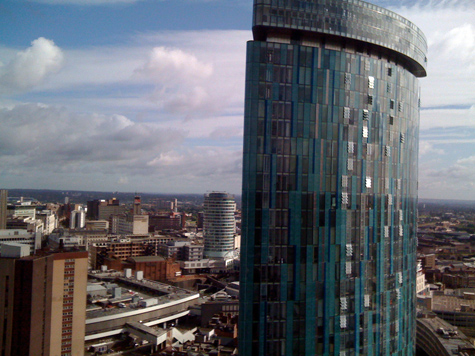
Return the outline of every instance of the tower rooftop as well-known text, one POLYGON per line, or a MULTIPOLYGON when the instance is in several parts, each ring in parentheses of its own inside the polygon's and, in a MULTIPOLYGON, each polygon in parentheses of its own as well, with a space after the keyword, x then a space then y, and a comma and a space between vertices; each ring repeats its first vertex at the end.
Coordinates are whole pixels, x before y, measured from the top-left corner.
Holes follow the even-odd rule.
POLYGON ((359 0, 318 0, 308 1, 256 0, 254 6, 253 33, 255 41, 281 41, 289 43, 307 44, 318 43, 323 40, 327 43, 339 43, 342 47, 359 52, 367 51, 385 57, 401 64, 417 77, 425 77, 427 64, 427 41, 421 30, 407 19, 387 9, 359 0))

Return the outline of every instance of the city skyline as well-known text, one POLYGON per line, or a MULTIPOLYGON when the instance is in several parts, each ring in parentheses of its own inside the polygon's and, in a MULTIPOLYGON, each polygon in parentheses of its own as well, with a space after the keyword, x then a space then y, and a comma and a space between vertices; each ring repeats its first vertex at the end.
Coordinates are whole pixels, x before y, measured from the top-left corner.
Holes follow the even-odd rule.
MULTIPOLYGON (((0 44, 0 178, 3 188, 29 188, 199 193, 204 191, 221 190, 239 194, 241 189, 242 133, 244 102, 245 44, 251 37, 252 1, 115 1, 73 0, 67 1, 41 0, 35 1, 5 1, 0 6, 0 32, 5 33, 0 44)), ((475 139, 475 68, 472 64, 475 58, 475 10, 470 1, 393 2, 375 1, 377 5, 385 6, 417 24, 427 36, 429 48, 428 78, 421 80, 422 98, 420 144, 419 197, 425 198, 475 199, 475 188, 471 178, 475 172, 475 157, 470 149, 475 139)))

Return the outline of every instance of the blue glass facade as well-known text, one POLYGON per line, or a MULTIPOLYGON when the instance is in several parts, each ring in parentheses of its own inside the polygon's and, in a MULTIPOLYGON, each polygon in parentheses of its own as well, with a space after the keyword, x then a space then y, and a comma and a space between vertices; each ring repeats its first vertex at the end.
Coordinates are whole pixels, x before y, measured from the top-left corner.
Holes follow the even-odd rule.
POLYGON ((245 355, 413 355, 415 351, 415 311, 417 167, 419 108, 419 91, 417 77, 425 76, 425 38, 414 25, 390 11, 356 0, 337 1, 331 0, 256 0, 254 6, 254 40, 248 43, 247 58, 243 178, 243 226, 242 230, 239 353, 245 355))

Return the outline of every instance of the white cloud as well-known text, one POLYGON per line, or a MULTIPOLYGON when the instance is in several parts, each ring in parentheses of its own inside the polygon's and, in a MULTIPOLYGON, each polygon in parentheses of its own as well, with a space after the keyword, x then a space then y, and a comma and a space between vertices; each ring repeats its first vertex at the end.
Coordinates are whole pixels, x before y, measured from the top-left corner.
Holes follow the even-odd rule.
POLYGON ((433 144, 427 141, 420 141, 419 144, 419 155, 437 154, 438 155, 444 154, 444 150, 443 149, 435 148, 433 144))
POLYGON ((213 72, 213 67, 210 63, 205 63, 197 59, 195 55, 176 48, 154 47, 147 62, 139 68, 135 70, 136 77, 142 80, 152 82, 156 85, 156 89, 148 98, 170 113, 184 114, 186 117, 189 112, 195 114, 202 111, 208 112, 214 110, 213 99, 204 86, 211 76, 213 72))
POLYGON ((74 90, 79 88, 88 90, 100 88, 102 86, 122 84, 132 84, 131 79, 134 74, 134 69, 142 65, 150 48, 129 45, 127 46, 113 46, 93 47, 78 49, 65 49, 64 51, 67 61, 60 73, 57 74, 54 82, 46 83, 43 87, 44 89, 52 92, 57 91, 59 98, 64 90, 74 90))
POLYGON ((6 186, 16 186, 21 185, 33 188, 51 187, 53 181, 56 188, 69 188, 73 185, 77 189, 134 190, 138 188, 144 191, 183 191, 199 193, 208 190, 217 189, 240 192, 242 148, 212 146, 213 142, 209 139, 204 147, 198 144, 188 146, 185 130, 160 126, 156 124, 135 122, 122 115, 77 114, 61 107, 38 104, 20 104, 10 108, 0 108, 0 175, 2 183, 6 186), (31 181, 32 174, 36 178, 31 181))
POLYGON ((421 110, 421 119, 420 124, 421 130, 426 130, 434 128, 444 128, 465 126, 466 127, 475 127, 475 105, 469 108, 455 109, 439 109, 421 110))
POLYGON ((458 159, 453 164, 445 164, 435 160, 423 164, 420 169, 419 195, 427 198, 450 199, 458 199, 471 200, 475 199, 475 182, 472 180, 475 175, 475 156, 458 159))
POLYGON ((147 164, 151 167, 160 167, 158 177, 164 179, 171 181, 179 181, 186 186, 199 188, 201 192, 209 190, 224 190, 234 192, 239 192, 241 187, 242 161, 242 149, 234 150, 229 148, 212 146, 201 146, 193 148, 185 149, 180 151, 176 150, 160 154, 147 164))
MULTIPOLYGON (((35 91, 49 92, 42 100, 53 105, 64 105, 76 111, 124 112, 131 116, 138 112, 157 110, 161 121, 182 119, 205 118, 209 120, 217 120, 224 115, 239 115, 243 113, 246 41, 252 37, 251 31, 238 31, 216 30, 214 31, 166 31, 144 34, 132 37, 119 46, 94 47, 64 50, 67 61, 61 71, 55 75, 54 81, 48 81, 35 91)), ((11 57, 11 50, 0 46, 0 59, 4 60, 11 57)))
POLYGON ((222 139, 224 140, 232 138, 241 137, 243 136, 243 126, 241 125, 236 125, 234 126, 222 126, 218 127, 209 134, 210 139, 211 138, 218 139, 222 139))
POLYGON ((206 79, 212 74, 213 70, 212 66, 208 63, 204 63, 198 60, 195 55, 188 53, 176 48, 155 47, 152 51, 148 60, 144 65, 135 71, 139 76, 163 85, 169 85, 176 82, 187 82, 206 79))
POLYGON ((471 1, 420 1, 405 7, 398 6, 393 9, 413 22, 425 33, 429 45, 428 56, 428 77, 421 80, 422 92, 422 103, 424 107, 465 106, 471 106, 475 104, 475 7, 471 1))
MULTIPOLYGON (((243 114, 246 40, 251 38, 251 31, 223 31, 185 31, 150 33, 137 36, 136 41, 142 46, 159 43, 166 48, 172 47, 179 48, 184 55, 173 55, 173 57, 185 58, 178 63, 192 63, 187 71, 183 71, 185 75, 179 74, 173 85, 169 86, 168 91, 157 89, 150 98, 161 105, 167 111, 188 119, 195 118, 212 118, 216 120, 223 114, 230 115, 243 114)), ((179 66, 175 64, 170 68, 173 74, 179 66)), ((161 50, 160 55, 169 57, 172 52, 166 54, 161 50)))
POLYGON ((207 114, 214 113, 218 106, 206 89, 200 86, 190 88, 186 87, 182 88, 177 87, 172 93, 165 93, 161 91, 159 95, 156 91, 150 98, 158 103, 162 103, 165 110, 173 114, 182 114, 186 120, 196 116, 201 113, 207 114))
POLYGON ((128 177, 120 177, 117 183, 120 185, 125 185, 129 183, 129 181, 128 177))
POLYGON ((37 104, 16 105, 13 109, 0 109, 0 124, 2 128, 0 135, 0 171, 6 171, 23 167, 38 170, 49 170, 53 172, 60 170, 77 170, 87 167, 95 166, 98 170, 102 164, 110 170, 125 169, 132 169, 139 171, 146 169, 145 162, 158 152, 168 151, 174 143, 179 144, 184 140, 184 132, 174 129, 162 130, 151 124, 136 123, 121 115, 112 115, 108 116, 96 114, 82 115, 72 113, 63 108, 37 104))
POLYGON ((453 28, 443 35, 443 37, 437 42, 433 42, 431 49, 438 53, 443 53, 444 56, 451 58, 457 58, 471 66, 473 66, 472 62, 475 58, 475 30, 473 25, 469 23, 463 23, 462 25, 453 28))
POLYGON ((40 84, 50 75, 59 71, 63 67, 64 56, 62 50, 51 40, 41 37, 31 42, 31 46, 23 51, 17 53, 14 59, 4 66, 0 68, 0 84, 3 90, 7 90, 22 91, 30 89, 40 84))
MULTIPOLYGON (((53 80, 46 81, 30 95, 11 95, 0 102, 0 179, 5 186, 50 187, 53 179, 56 187, 104 190, 179 191, 200 193, 207 190, 223 190, 238 193, 241 188, 242 131, 245 63, 245 43, 251 36, 250 31, 168 31, 136 37, 120 46, 96 47, 63 50, 67 61, 53 80), (46 105, 32 104, 19 104, 20 100, 30 100, 39 94, 46 105), (34 183, 27 176, 35 171, 34 183)), ((0 60, 7 62, 16 55, 10 49, 0 46, 0 60)))

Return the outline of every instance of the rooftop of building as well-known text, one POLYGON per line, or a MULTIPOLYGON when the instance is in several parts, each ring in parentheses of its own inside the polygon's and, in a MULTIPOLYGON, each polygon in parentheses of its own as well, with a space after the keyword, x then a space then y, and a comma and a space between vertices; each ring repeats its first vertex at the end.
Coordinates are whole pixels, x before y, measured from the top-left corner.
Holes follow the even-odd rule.
POLYGON ((279 1, 263 1, 257 0, 254 5, 253 33, 255 41, 265 41, 269 35, 272 39, 288 37, 289 43, 291 38, 305 38, 306 44, 322 35, 328 41, 344 39, 346 48, 362 46, 368 48, 374 48, 381 53, 386 53, 390 57, 396 57, 409 70, 418 77, 426 77, 427 57, 427 41, 421 30, 411 22, 398 14, 384 8, 359 0, 342 0, 331 4, 325 0, 299 1, 286 3, 279 1), (334 18, 338 18, 338 23, 333 22, 334 18))
POLYGON ((468 312, 475 313, 475 290, 470 291, 468 290, 460 292, 460 296, 454 293, 453 295, 447 294, 446 295, 447 291, 441 292, 435 292, 433 295, 433 303, 432 310, 436 311, 445 312, 468 312))
POLYGON ((156 337, 158 337, 162 335, 167 332, 167 330, 160 328, 153 328, 145 325, 138 322, 128 322, 127 325, 145 334, 150 334, 156 337))
POLYGON ((470 352, 475 352, 475 347, 470 343, 470 339, 464 334, 460 332, 457 328, 445 321, 437 317, 430 318, 417 318, 417 322, 425 325, 437 338, 450 355, 465 355, 458 352, 461 350, 466 349, 472 350, 470 352))
MULTIPOLYGON (((81 249, 77 247, 73 247, 73 248, 51 249, 46 248, 41 250, 36 250, 35 254, 26 256, 22 256, 18 255, 18 256, 12 258, 20 258, 23 260, 33 260, 53 255, 55 259, 59 259, 68 258, 68 256, 72 256, 69 258, 87 258, 88 253, 85 249, 81 249)), ((9 245, 25 246, 22 244, 17 244, 9 242, 9 245)))
POLYGON ((141 256, 129 257, 127 260, 129 261, 138 263, 143 262, 155 262, 164 261, 168 260, 164 257, 162 256, 157 255, 159 256, 141 256))
POLYGON ((111 272, 90 275, 89 277, 96 279, 98 278, 103 282, 109 282, 113 281, 121 290, 121 295, 115 298, 110 295, 104 298, 97 296, 95 304, 89 304, 87 308, 87 320, 106 316, 117 315, 134 311, 138 311, 145 308, 139 305, 139 301, 145 301, 149 299, 154 299, 152 307, 187 299, 191 297, 196 299, 200 296, 198 293, 159 282, 144 279, 140 280, 131 277, 127 278, 123 277, 123 273, 112 274, 111 272), (139 299, 133 303, 133 299, 139 299))

